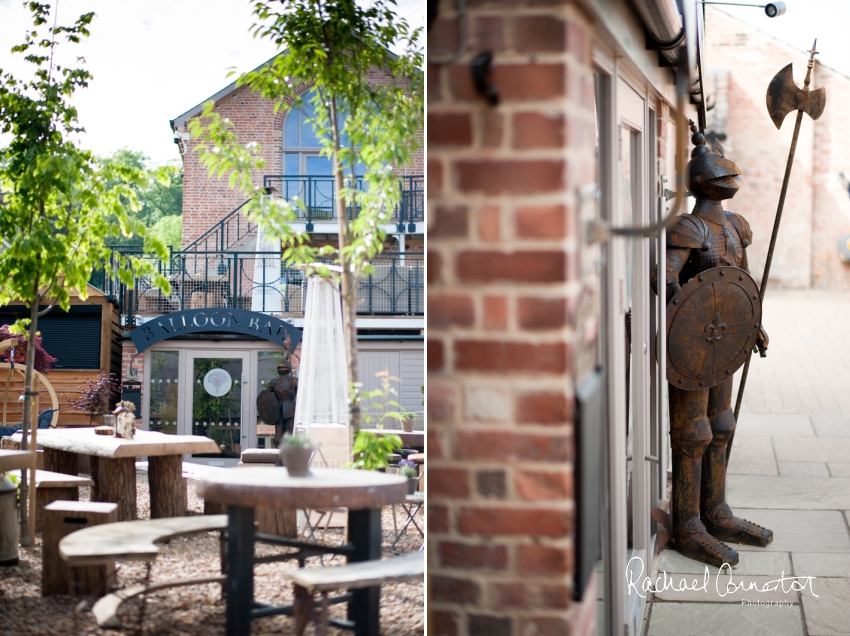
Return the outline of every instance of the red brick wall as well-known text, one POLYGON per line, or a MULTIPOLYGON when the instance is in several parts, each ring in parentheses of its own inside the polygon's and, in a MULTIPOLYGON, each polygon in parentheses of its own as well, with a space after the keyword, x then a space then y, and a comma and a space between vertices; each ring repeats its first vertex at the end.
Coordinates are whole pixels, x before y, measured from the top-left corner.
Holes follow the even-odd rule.
MULTIPOLYGON (((780 130, 776 129, 766 110, 765 95, 771 79, 786 64, 793 63, 795 80, 799 86, 803 85, 808 55, 747 25, 712 7, 706 9, 707 57, 708 67, 729 69, 727 141, 723 143, 727 155, 742 171, 740 190, 732 200, 724 203, 725 209, 743 214, 753 229, 753 245, 747 249, 750 269, 756 280, 760 282, 771 234, 794 127, 794 113, 787 117, 780 130)), ((813 123, 808 117, 802 125, 775 253, 771 268, 771 284, 792 287, 809 287, 812 269, 813 151, 813 123)), ((813 87, 818 85, 817 68, 813 74, 813 87)))
POLYGON ((837 245, 840 235, 850 234, 850 200, 846 183, 839 178, 839 172, 850 178, 850 147, 847 142, 850 137, 850 112, 844 105, 850 103, 850 78, 819 64, 815 66, 815 80, 813 87, 825 87, 827 94, 827 106, 822 116, 813 124, 809 123, 814 129, 814 202, 812 236, 812 286, 816 288, 833 289, 850 289, 850 264, 842 263, 838 258, 837 245))
MULTIPOLYGON (((468 3, 468 48, 454 65, 428 65, 428 457, 429 631, 436 635, 511 634, 562 635, 570 632, 574 523, 573 472, 573 394, 574 306, 580 290, 578 271, 577 188, 595 180, 593 90, 590 23, 573 3, 506 3, 493 0, 468 3), (491 108, 473 89, 468 63, 473 55, 487 48, 496 53, 492 77, 503 102, 491 108)), ((449 53, 458 39, 454 4, 444 1, 428 39, 431 56, 449 53)))
MULTIPOLYGON (((134 380, 142 383, 142 391, 147 390, 143 383, 144 369, 144 355, 138 355, 135 347, 131 341, 123 341, 122 353, 121 378, 122 383, 130 380, 134 380), (137 375, 131 378, 129 372, 131 366, 137 370, 137 375)), ((141 419, 142 415, 141 410, 136 415, 137 427, 141 426, 141 419)))
MULTIPOLYGON (((208 175, 207 169, 199 160, 196 149, 198 142, 194 139, 186 143, 183 158, 184 193, 183 202, 183 242, 184 246, 205 232, 216 222, 228 214, 245 200, 241 192, 229 188, 227 182, 208 175)), ((234 124, 240 143, 257 142, 262 148, 262 156, 267 161, 266 174, 281 174, 281 134, 284 118, 282 110, 274 114, 273 103, 245 87, 241 87, 217 103, 216 110, 223 119, 229 119, 234 124)), ((262 185, 262 175, 255 175, 255 182, 262 185)))
MULTIPOLYGON (((233 123, 240 143, 245 144, 255 142, 260 145, 267 165, 263 173, 255 175, 255 183, 261 186, 263 174, 282 174, 282 133, 286 110, 282 109, 275 113, 272 101, 263 98, 246 87, 241 87, 219 101, 215 111, 233 123)), ((184 246, 204 233, 216 222, 228 214, 244 201, 244 196, 239 192, 229 188, 227 182, 208 176, 207 168, 200 163, 196 149, 198 142, 191 139, 186 145, 183 155, 184 177, 183 222, 183 242, 184 246)), ((420 147, 411 164, 399 170, 402 175, 424 175, 424 149, 420 147)), ((390 76, 384 71, 375 70, 369 73, 368 81, 378 84, 387 82, 390 76)))

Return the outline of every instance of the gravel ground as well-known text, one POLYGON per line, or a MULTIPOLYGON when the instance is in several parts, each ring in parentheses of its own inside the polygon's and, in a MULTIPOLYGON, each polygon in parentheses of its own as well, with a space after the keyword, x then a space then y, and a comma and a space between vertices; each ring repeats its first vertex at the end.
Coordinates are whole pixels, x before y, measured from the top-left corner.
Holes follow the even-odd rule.
MULTIPOLYGON (((4 636, 110 634, 133 633, 141 603, 136 600, 125 602, 118 616, 129 629, 124 632, 98 629, 90 610, 93 599, 67 596, 41 597, 42 545, 39 535, 33 548, 20 548, 20 565, 0 568, 0 632, 4 636)), ((216 583, 161 590, 148 596, 142 633, 152 635, 187 636, 211 636, 224 633, 225 605, 221 598, 221 586, 216 583)), ((208 576, 220 573, 218 532, 173 539, 162 551, 152 568, 152 582, 208 576)), ((381 595, 381 632, 383 636, 410 636, 424 633, 424 583, 418 582, 383 585, 381 595)), ((292 602, 292 587, 280 577, 280 571, 297 567, 296 561, 255 565, 255 596, 258 601, 270 604, 288 604, 292 602)), ((294 623, 291 617, 277 616, 252 621, 252 635, 294 635, 294 623)), ((118 588, 144 582, 145 566, 140 563, 119 563, 118 568, 118 588)), ((147 477, 140 473, 137 477, 137 501, 139 518, 150 518, 147 477)), ((390 557, 389 546, 394 535, 392 510, 386 507, 382 513, 384 558, 390 557)), ((411 527, 396 547, 400 552, 414 552, 422 545, 422 537, 411 527)), ((201 514, 204 504, 195 494, 195 482, 189 481, 189 514, 201 514)), ((282 548, 257 543, 257 556, 278 553, 282 548)), ((342 529, 328 529, 327 543, 342 543, 342 529)), ((331 606, 331 617, 345 618, 345 605, 331 606)), ((325 565, 343 564, 343 557, 324 558, 325 565)), ((330 627, 330 636, 348 636, 350 632, 330 627)), ((320 567, 318 558, 308 560, 308 567, 320 567)), ((89 498, 88 488, 81 490, 81 501, 89 498)), ((423 528, 422 511, 417 516, 417 523, 423 528)), ((399 506, 397 512, 400 524, 402 512, 399 506)))

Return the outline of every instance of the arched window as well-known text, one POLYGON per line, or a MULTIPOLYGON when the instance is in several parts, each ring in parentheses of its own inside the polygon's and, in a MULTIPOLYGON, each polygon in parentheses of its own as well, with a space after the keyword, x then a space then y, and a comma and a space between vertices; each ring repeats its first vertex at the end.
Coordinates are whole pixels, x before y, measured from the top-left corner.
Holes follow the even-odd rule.
MULTIPOLYGON (((314 117, 312 101, 316 91, 312 89, 302 95, 300 105, 291 109, 287 114, 284 122, 283 139, 283 168, 285 176, 332 176, 332 160, 328 157, 320 156, 321 146, 314 132, 312 123, 308 121, 314 117)), ((359 163, 355 170, 357 175, 364 175, 364 169, 359 163)), ((341 140, 342 145, 347 145, 347 138, 341 140)), ((340 124, 344 115, 340 114, 340 124)))

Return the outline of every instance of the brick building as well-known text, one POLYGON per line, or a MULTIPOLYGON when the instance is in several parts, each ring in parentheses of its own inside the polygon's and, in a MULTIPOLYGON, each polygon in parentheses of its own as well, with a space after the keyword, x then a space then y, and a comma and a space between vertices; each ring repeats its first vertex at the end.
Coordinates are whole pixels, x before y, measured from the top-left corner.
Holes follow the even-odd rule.
MULTIPOLYGON (((793 63, 795 82, 802 87, 809 55, 734 18, 718 8, 710 7, 706 10, 707 62, 707 91, 716 107, 708 112, 707 132, 720 138, 743 172, 741 190, 731 206, 746 216, 754 232, 753 248, 749 251, 750 267, 759 281, 768 247, 794 126, 792 113, 778 131, 765 112, 765 93, 772 78, 786 64, 793 63)), ((840 261, 838 244, 850 238, 850 201, 845 175, 850 176, 850 150, 844 142, 850 123, 850 115, 842 106, 844 97, 850 94, 850 78, 818 62, 816 58, 811 81, 811 88, 826 87, 827 107, 815 124, 806 116, 801 129, 775 254, 770 273, 772 285, 801 288, 850 289, 850 264, 840 261)))
MULTIPOLYGON (((301 270, 281 265, 281 244, 270 239, 242 213, 243 195, 222 180, 209 176, 196 151, 197 141, 190 138, 187 123, 204 109, 201 102, 169 122, 183 161, 183 247, 157 266, 170 280, 173 291, 167 296, 140 277, 131 291, 110 280, 110 292, 117 296, 133 342, 124 341, 124 377, 141 381, 141 427, 171 433, 209 435, 218 441, 224 456, 196 457, 193 461, 235 465, 243 448, 268 445, 282 433, 261 418, 258 397, 275 377, 283 358, 282 336, 288 334, 295 345, 303 329, 307 282, 301 270), (215 368, 228 372, 234 388, 224 398, 210 401, 202 381, 215 368)), ((398 402, 409 412, 423 412, 421 387, 424 381, 424 149, 419 150, 411 164, 396 168, 403 196, 384 228, 387 233, 384 252, 372 261, 376 272, 361 279, 358 295, 359 370, 364 392, 379 386, 375 373, 385 370, 400 381, 398 402)), ((289 104, 275 112, 273 102, 234 82, 211 96, 218 114, 232 122, 241 144, 258 143, 266 163, 263 174, 255 174, 256 184, 266 188, 269 196, 304 202, 292 228, 309 234, 314 245, 337 245, 338 232, 330 158, 323 157, 310 122, 309 85, 298 88, 305 98, 299 108, 289 104)), ((384 71, 372 71, 368 80, 378 85, 389 79, 384 71)), ((300 349, 295 348, 292 363, 297 374, 300 349)))
POLYGON ((644 602, 622 583, 635 555, 651 566, 657 532, 649 508, 663 505, 667 473, 666 384, 663 367, 655 363, 655 334, 663 309, 650 289, 649 274, 664 247, 663 232, 648 238, 598 238, 594 227, 650 226, 668 213, 676 200, 665 200, 664 189, 676 190, 677 131, 681 115, 702 123, 706 112, 698 89, 692 103, 676 98, 703 78, 694 52, 702 48, 703 12, 684 2, 686 36, 676 1, 475 0, 459 3, 443 0, 429 29, 427 164, 428 211, 428 627, 436 636, 606 634, 640 634, 644 602), (681 45, 662 54, 650 44, 664 13, 673 15, 681 45), (472 68, 486 62, 485 52, 492 53, 492 68, 477 88, 472 68), (631 355, 626 342, 626 313, 631 310, 631 355), (498 105, 488 102, 486 84, 498 95, 498 105), (676 76, 670 65, 691 60, 676 76))

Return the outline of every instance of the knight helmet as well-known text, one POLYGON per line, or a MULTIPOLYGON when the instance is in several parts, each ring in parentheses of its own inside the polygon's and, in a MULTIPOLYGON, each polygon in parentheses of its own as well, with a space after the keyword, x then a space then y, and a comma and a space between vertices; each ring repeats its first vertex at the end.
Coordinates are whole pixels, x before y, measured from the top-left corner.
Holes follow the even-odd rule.
POLYGON ((688 181, 690 193, 697 198, 718 201, 732 198, 739 188, 735 176, 742 174, 735 163, 725 157, 720 142, 715 142, 715 151, 710 150, 705 144, 705 136, 697 130, 691 121, 692 141, 695 146, 691 154, 691 159, 688 165, 688 181))

